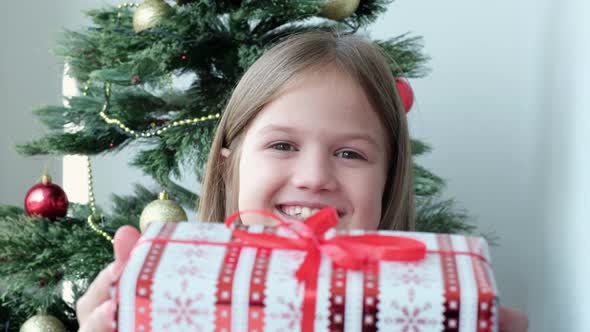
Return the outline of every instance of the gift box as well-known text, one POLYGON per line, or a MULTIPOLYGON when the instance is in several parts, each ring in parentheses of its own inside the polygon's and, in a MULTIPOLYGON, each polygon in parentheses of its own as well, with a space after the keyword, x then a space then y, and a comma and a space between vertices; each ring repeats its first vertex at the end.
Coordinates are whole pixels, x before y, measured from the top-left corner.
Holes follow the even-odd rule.
POLYGON ((491 267, 487 244, 483 238, 457 235, 390 231, 367 232, 358 230, 338 231, 331 229, 337 222, 336 211, 325 209, 303 223, 282 222, 278 227, 249 226, 214 223, 152 223, 142 236, 120 278, 113 286, 117 304, 116 325, 118 331, 420 331, 497 331, 498 294, 491 267))

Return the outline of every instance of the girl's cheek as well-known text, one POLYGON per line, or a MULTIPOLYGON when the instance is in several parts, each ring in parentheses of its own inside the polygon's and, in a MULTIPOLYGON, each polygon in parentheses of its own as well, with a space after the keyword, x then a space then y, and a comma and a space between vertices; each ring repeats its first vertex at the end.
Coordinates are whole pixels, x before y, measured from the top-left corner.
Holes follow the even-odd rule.
POLYGON ((279 177, 287 173, 289 169, 291 169, 294 163, 293 159, 281 159, 269 157, 268 156, 260 159, 257 163, 258 168, 260 173, 266 172, 269 174, 260 174, 263 176, 279 177))

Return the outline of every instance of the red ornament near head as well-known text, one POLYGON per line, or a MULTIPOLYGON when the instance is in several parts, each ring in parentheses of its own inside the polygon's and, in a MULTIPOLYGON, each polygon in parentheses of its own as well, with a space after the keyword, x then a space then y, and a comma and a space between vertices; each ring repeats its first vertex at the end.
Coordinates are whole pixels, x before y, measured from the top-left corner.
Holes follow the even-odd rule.
POLYGON ((414 94, 412 89, 409 84, 405 79, 399 78, 395 78, 396 84, 402 100, 405 110, 406 113, 408 113, 413 105, 414 101, 414 94))
POLYGON ((69 202, 67 196, 61 187, 51 182, 51 177, 45 173, 42 178, 41 182, 30 188, 25 197, 24 205, 26 213, 30 216, 41 216, 53 220, 65 217, 67 213, 69 202))

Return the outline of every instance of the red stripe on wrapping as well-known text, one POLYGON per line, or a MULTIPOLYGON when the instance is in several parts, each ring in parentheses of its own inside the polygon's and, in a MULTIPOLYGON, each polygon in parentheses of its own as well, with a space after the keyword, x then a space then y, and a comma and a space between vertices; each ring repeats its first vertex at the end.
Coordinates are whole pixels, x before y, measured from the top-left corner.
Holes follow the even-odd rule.
MULTIPOLYGON (((444 332, 455 332, 459 330, 460 306, 460 287, 456 262, 455 255, 449 254, 440 254, 441 268, 444 280, 445 297, 444 328, 444 332)), ((436 236, 438 245, 441 250, 451 252, 453 248, 450 236, 445 234, 437 234, 436 236)))
POLYGON ((344 326, 345 318, 344 320, 346 297, 346 292, 347 270, 332 263, 332 269, 330 290, 329 325, 329 331, 344 331, 344 326))
MULTIPOLYGON (((478 308, 477 331, 480 332, 491 332, 493 325, 493 316, 492 311, 495 295, 488 279, 486 279, 486 268, 479 259, 471 258, 478 291, 478 308)), ((481 243, 478 238, 468 237, 467 242, 469 250, 481 254, 481 243)))
MULTIPOLYGON (((145 260, 144 261, 138 277, 136 288, 135 301, 135 331, 140 332, 150 332, 152 327, 151 307, 153 278, 156 270, 158 266, 166 245, 165 243, 152 243, 145 260)), ((158 235, 159 238, 169 238, 176 228, 177 224, 175 223, 167 223, 162 226, 158 235)))
MULTIPOLYGON (((255 332, 259 332, 264 331, 265 319, 264 311, 265 295, 266 281, 271 252, 271 250, 269 249, 258 248, 251 275, 250 282, 248 327, 248 331, 255 332)), ((275 234, 277 229, 276 227, 265 227, 264 232, 266 234, 275 234)))
MULTIPOLYGON (((484 273, 483 274, 485 282, 491 293, 493 293, 489 302, 489 323, 492 327, 492 332, 494 329, 494 325, 497 325, 497 315, 499 307, 499 300, 497 290, 493 284, 492 281, 493 276, 491 266, 480 261, 478 263, 484 273)), ((481 242, 481 239, 477 240, 481 242)))
MULTIPOLYGON (((234 275, 241 251, 241 247, 228 247, 221 268, 218 278, 217 285, 215 309, 215 331, 223 331, 227 332, 231 331, 231 323, 232 319, 231 314, 232 292, 234 275)), ((241 241, 232 235, 228 243, 236 243, 241 241)), ((241 227, 241 225, 237 225, 236 227, 241 227)))
POLYGON ((371 263, 364 269, 363 278, 363 313, 362 332, 373 332, 377 331, 378 298, 379 280, 379 263, 371 263))

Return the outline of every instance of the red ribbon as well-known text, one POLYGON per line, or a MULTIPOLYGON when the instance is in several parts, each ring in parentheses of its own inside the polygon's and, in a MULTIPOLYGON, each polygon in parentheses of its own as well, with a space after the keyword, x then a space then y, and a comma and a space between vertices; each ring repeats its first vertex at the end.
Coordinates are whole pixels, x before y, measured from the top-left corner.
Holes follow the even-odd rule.
POLYGON ((302 323, 302 331, 313 331, 316 307, 316 300, 317 278, 322 254, 330 258, 334 264, 348 269, 359 270, 371 263, 376 263, 380 261, 418 261, 424 259, 426 252, 426 246, 423 242, 410 238, 397 236, 376 234, 351 236, 347 235, 338 235, 328 239, 324 237, 326 232, 337 225, 338 221, 337 211, 333 208, 325 208, 303 222, 296 221, 286 222, 271 212, 257 210, 237 212, 227 218, 225 224, 229 228, 239 216, 248 213, 256 213, 271 217, 279 222, 279 226, 291 231, 295 234, 297 238, 292 238, 270 234, 251 233, 234 228, 232 232, 235 237, 245 241, 245 245, 274 249, 281 249, 302 250, 308 252, 296 273, 297 280, 304 283, 304 293, 302 323))
POLYGON ((162 243, 175 243, 217 245, 274 249, 302 250, 308 252, 296 273, 297 280, 304 283, 304 293, 302 323, 302 331, 313 331, 316 307, 316 300, 317 280, 322 254, 328 256, 334 264, 347 269, 356 270, 362 269, 369 264, 381 261, 395 261, 408 262, 424 260, 426 253, 473 256, 487 262, 483 256, 470 252, 444 251, 427 251, 425 244, 421 241, 407 237, 379 234, 355 235, 337 235, 327 239, 324 236, 326 232, 336 226, 338 222, 337 210, 333 208, 324 208, 303 222, 297 221, 285 221, 271 212, 262 210, 249 210, 234 213, 226 219, 225 224, 230 229, 235 220, 245 214, 254 213, 270 217, 278 221, 280 227, 290 231, 296 237, 287 237, 273 234, 253 233, 244 230, 233 228, 232 232, 235 237, 241 239, 242 243, 227 243, 198 240, 182 240, 153 238, 141 239, 135 247, 147 242, 162 243))

